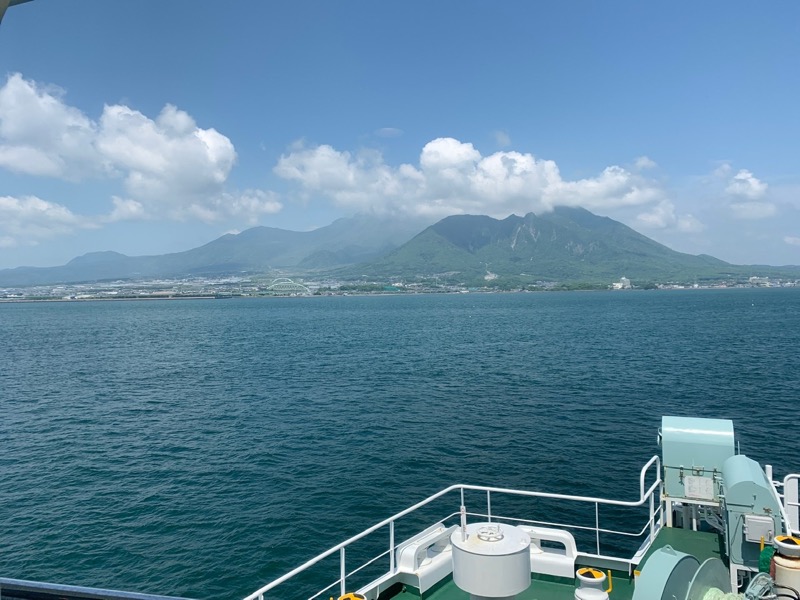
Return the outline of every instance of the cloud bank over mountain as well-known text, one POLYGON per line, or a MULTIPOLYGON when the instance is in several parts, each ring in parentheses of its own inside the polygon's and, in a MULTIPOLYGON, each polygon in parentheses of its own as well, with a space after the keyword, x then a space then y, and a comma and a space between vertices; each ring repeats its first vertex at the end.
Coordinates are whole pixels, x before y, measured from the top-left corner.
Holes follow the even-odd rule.
MULTIPOLYGON (((484 156, 470 143, 446 137, 430 141, 422 148, 417 165, 403 164, 396 167, 387 164, 380 153, 370 150, 354 153, 338 150, 329 145, 295 148, 281 157, 274 170, 278 176, 298 183, 306 193, 323 195, 341 207, 361 211, 396 212, 439 217, 466 213, 505 217, 512 213, 547 212, 558 206, 582 207, 601 211, 624 207, 641 207, 644 213, 652 207, 659 207, 661 219, 645 218, 642 224, 660 227, 676 226, 680 219, 692 219, 691 215, 676 215, 674 207, 659 183, 646 177, 637 169, 609 166, 594 177, 572 180, 563 178, 556 162, 514 151, 500 151, 484 156)), ((642 156, 638 162, 647 161, 644 166, 651 167, 656 163, 642 156)))
MULTIPOLYGON (((775 201, 772 187, 749 170, 724 162, 680 199, 659 165, 647 155, 635 156, 628 165, 609 165, 594 174, 577 178, 565 177, 556 161, 509 149, 512 137, 504 130, 489 132, 499 150, 484 155, 471 142, 443 136, 424 143, 415 161, 390 165, 382 151, 370 147, 351 151, 324 144, 293 143, 272 165, 263 164, 261 185, 238 190, 231 180, 239 156, 232 140, 213 127, 201 127, 188 112, 168 103, 153 117, 122 103, 106 104, 96 120, 68 102, 64 89, 35 82, 14 72, 0 88, 0 170, 31 181, 54 180, 80 184, 101 182, 109 192, 89 203, 79 193, 60 198, 40 193, 0 195, 0 248, 33 245, 52 238, 101 229, 122 222, 174 222, 225 223, 226 228, 253 226, 291 205, 296 207, 313 200, 346 215, 361 212, 437 219, 454 214, 481 214, 503 219, 510 214, 545 213, 557 207, 580 207, 617 218, 648 233, 666 236, 692 236, 707 231, 714 214, 709 205, 725 218, 753 223, 768 221, 793 207, 775 201)), ((397 139, 403 132, 396 127, 377 129, 373 136, 385 140, 397 139)), ((773 238, 792 247, 800 232, 786 229, 773 238)))

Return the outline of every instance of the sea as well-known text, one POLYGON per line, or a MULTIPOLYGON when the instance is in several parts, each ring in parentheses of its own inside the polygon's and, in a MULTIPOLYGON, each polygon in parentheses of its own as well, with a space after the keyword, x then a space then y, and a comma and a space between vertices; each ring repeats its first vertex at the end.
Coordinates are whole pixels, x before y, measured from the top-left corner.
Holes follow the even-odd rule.
MULTIPOLYGON (((776 476, 800 469, 798 394, 800 379, 800 289, 702 290, 314 297, 208 300, 90 301, 0 304, 0 576, 198 598, 240 598, 346 538, 452 484, 462 483, 637 500, 640 467, 658 451, 657 434, 662 414, 733 419, 741 453, 774 465, 776 476)), ((614 513, 608 526, 639 529, 645 522, 614 513)), ((319 588, 338 577, 338 554, 322 570, 319 588)), ((486 500, 483 493, 467 497, 468 511, 478 511, 486 500)), ((458 495, 440 508, 444 515, 458 510, 458 495)), ((548 519, 548 510, 536 505, 536 518, 548 519)), ((291 584, 274 598, 294 597, 291 584)))

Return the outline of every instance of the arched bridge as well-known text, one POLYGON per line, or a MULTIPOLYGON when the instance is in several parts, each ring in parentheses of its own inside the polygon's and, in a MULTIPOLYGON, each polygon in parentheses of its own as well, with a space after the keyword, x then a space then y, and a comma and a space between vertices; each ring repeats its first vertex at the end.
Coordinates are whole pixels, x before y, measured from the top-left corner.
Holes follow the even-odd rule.
POLYGON ((265 289, 266 293, 273 295, 311 295, 311 290, 304 285, 287 278, 277 278, 265 289))

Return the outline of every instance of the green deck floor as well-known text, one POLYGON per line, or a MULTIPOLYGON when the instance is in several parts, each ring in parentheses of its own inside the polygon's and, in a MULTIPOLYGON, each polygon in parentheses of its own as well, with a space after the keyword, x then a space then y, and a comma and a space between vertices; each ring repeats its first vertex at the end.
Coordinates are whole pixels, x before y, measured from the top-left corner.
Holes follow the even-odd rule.
POLYGON ((660 548, 669 545, 675 550, 695 556, 701 563, 709 558, 717 558, 722 559, 721 536, 716 533, 700 532, 675 528, 662 528, 657 535, 654 543, 648 551, 640 564, 640 570, 651 554, 660 548))
MULTIPOLYGON (((660 548, 669 545, 676 550, 693 555, 701 562, 712 557, 721 558, 720 540, 718 535, 714 533, 697 532, 671 528, 664 528, 659 531, 653 544, 639 565, 641 570, 651 554, 660 548)), ((534 574, 531 588, 517 596, 517 600, 574 600, 574 581, 534 574)), ((444 584, 423 594, 422 600, 469 600, 469 594, 457 588, 450 577, 444 584)), ((632 600, 634 588, 633 578, 629 578, 627 573, 612 572, 613 589, 609 596, 613 600, 632 600)), ((409 587, 392 597, 392 600, 421 600, 417 590, 409 587)))

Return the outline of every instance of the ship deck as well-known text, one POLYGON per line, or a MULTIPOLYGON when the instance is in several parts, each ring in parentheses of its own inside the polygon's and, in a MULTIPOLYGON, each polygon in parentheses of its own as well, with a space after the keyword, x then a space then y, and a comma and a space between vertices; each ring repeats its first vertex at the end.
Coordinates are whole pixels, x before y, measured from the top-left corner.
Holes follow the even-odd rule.
MULTIPOLYGON (((673 549, 695 556, 701 563, 709 558, 722 558, 720 537, 717 533, 698 532, 674 528, 662 528, 657 534, 653 544, 640 563, 639 569, 643 568, 651 554, 669 544, 673 549)), ((517 596, 517 600, 574 600, 575 582, 567 579, 533 574, 530 588, 517 596)), ((446 581, 421 596, 416 589, 409 587, 390 597, 394 600, 469 600, 469 594, 457 588, 453 582, 451 576, 446 581)), ((623 572, 612 571, 613 591, 611 595, 615 600, 631 600, 634 592, 634 578, 623 572)), ((578 568, 585 565, 577 565, 578 568)))

